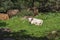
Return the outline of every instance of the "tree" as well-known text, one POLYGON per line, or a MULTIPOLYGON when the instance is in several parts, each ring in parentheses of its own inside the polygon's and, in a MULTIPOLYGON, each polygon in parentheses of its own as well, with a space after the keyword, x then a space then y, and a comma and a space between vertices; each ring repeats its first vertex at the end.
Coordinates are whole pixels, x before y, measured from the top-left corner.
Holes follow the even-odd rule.
POLYGON ((0 6, 0 10, 3 9, 2 12, 3 12, 11 8, 12 6, 13 8, 13 2, 10 0, 1 0, 0 2, 1 2, 0 6))

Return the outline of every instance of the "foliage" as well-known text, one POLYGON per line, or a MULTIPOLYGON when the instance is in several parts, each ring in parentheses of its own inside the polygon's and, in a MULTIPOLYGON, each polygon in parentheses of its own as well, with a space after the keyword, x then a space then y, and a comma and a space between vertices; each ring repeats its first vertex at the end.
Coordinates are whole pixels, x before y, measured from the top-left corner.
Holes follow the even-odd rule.
POLYGON ((33 12, 32 11, 28 11, 25 9, 24 10, 20 10, 22 11, 16 15, 18 16, 33 16, 33 12))
MULTIPOLYGON (((59 7, 60 9, 60 0, 0 0, 0 7, 4 7, 3 8, 4 10, 11 9, 16 9, 16 8, 21 10, 22 7, 23 9, 26 8, 32 7, 36 6, 36 7, 40 8, 40 11, 56 11, 54 12, 59 11, 60 11, 59 7)), ((2 8, 0 8, 0 9, 1 9, 2 8)))
POLYGON ((1 1, 0 6, 0 10, 3 12, 6 12, 7 10, 12 8, 13 6, 13 2, 12 4, 11 0, 1 0, 0 3, 1 1), (3 10, 1 10, 1 9, 2 9, 3 10))

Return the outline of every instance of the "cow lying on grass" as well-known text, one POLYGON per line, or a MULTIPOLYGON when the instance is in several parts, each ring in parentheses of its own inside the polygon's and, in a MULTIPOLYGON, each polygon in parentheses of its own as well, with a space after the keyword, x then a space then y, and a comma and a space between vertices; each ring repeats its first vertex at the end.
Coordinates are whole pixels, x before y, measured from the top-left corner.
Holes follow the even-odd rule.
POLYGON ((43 24, 43 20, 34 18, 28 18, 29 22, 32 24, 38 25, 38 26, 43 24))
POLYGON ((8 14, 0 13, 0 20, 5 20, 9 19, 9 18, 8 14))

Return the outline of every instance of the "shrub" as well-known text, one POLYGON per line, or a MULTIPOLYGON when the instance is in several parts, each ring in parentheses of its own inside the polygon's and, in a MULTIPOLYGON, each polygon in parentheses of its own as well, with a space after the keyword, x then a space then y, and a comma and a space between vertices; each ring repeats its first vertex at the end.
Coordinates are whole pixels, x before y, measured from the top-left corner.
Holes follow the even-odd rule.
POLYGON ((17 15, 20 16, 33 16, 33 12, 31 11, 23 10, 17 15))

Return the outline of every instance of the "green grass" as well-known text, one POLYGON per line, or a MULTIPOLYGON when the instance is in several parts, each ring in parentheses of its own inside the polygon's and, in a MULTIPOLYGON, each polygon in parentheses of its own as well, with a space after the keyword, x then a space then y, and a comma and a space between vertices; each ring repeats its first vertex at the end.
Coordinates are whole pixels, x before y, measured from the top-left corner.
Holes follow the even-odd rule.
POLYGON ((26 34, 30 34, 29 35, 38 37, 47 35, 50 31, 55 30, 59 30, 60 28, 60 13, 54 13, 42 14, 40 13, 39 15, 35 16, 35 18, 42 19, 44 22, 42 26, 38 26, 30 24, 27 20, 27 19, 22 20, 22 17, 17 17, 17 16, 12 18, 9 20, 4 21, 8 24, 4 27, 6 27, 10 28, 13 32, 18 32, 20 30, 26 30, 27 31, 26 34))

